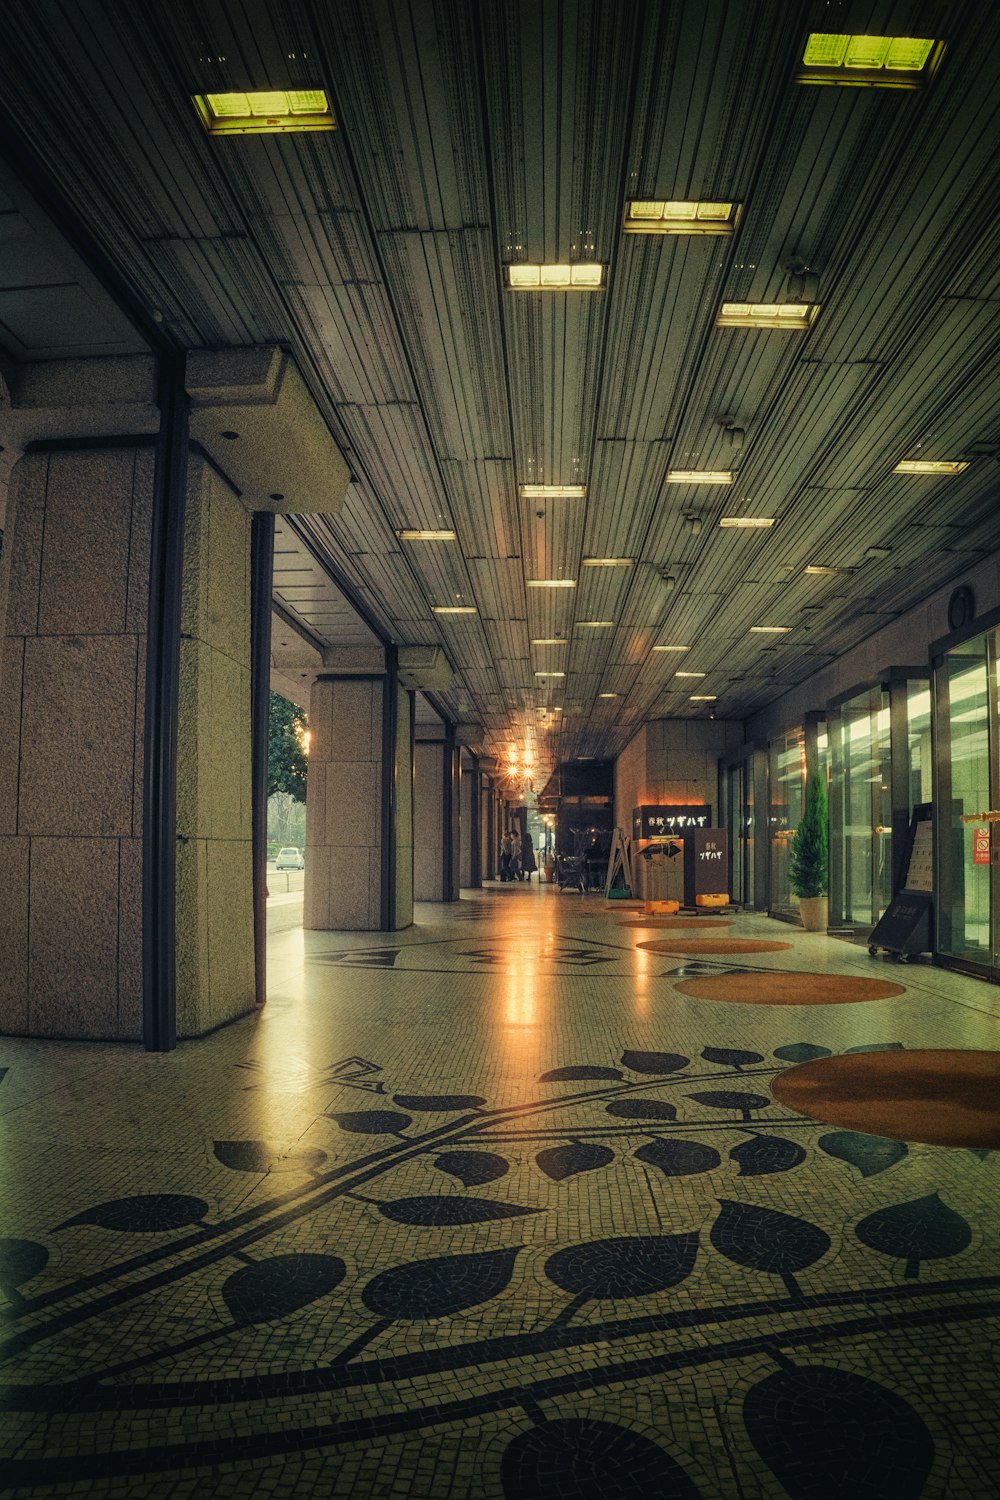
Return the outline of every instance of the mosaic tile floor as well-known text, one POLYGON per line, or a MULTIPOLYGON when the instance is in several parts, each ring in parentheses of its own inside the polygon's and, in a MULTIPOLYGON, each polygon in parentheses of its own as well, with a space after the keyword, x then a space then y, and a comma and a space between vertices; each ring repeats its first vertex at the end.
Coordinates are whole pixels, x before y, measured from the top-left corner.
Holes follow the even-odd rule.
POLYGON ((759 917, 735 916, 728 936, 790 946, 737 956, 655 953, 600 896, 496 885, 452 908, 421 906, 415 928, 393 936, 277 931, 271 946, 270 1002, 262 1014, 164 1057, 129 1048, 0 1040, 2 1356, 0 1492, 14 1497, 494 1497, 505 1500, 672 1496, 674 1500, 976 1500, 997 1495, 1000 1152, 893 1140, 814 1121, 773 1099, 774 1078, 826 1056, 920 1049, 996 1049, 1000 1040, 1000 991, 959 975, 870 959, 865 951, 759 917), (862 1003, 788 1004, 795 974, 881 978, 902 992, 862 1003), (678 989, 686 980, 785 974, 783 1004, 716 1002, 678 989))

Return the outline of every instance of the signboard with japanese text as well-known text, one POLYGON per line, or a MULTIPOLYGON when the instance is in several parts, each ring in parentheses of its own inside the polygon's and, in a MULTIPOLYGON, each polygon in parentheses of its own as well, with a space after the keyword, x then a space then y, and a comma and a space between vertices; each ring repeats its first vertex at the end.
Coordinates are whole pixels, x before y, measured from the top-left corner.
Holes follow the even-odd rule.
POLYGON ((633 809, 633 838, 638 839, 664 838, 683 835, 690 830, 707 827, 711 821, 711 807, 706 804, 668 804, 664 805, 643 805, 633 809))
POLYGON ((697 829, 684 838, 684 905, 696 906, 698 896, 717 895, 728 892, 728 837, 726 828, 706 827, 697 829))

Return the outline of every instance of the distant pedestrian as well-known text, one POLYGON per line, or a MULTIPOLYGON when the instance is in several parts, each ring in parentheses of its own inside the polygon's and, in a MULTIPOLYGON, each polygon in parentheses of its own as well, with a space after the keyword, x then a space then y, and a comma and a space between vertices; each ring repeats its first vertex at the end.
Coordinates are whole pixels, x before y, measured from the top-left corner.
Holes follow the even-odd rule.
POLYGON ((503 834, 500 847, 500 882, 509 882, 512 878, 511 865, 513 846, 509 831, 503 834))
POLYGON ((523 842, 521 866, 530 884, 531 873, 538 869, 533 846, 533 842, 530 833, 526 831, 523 842))
POLYGON ((511 865, 512 876, 519 881, 523 881, 522 864, 522 840, 519 830, 515 828, 512 833, 512 842, 511 865))

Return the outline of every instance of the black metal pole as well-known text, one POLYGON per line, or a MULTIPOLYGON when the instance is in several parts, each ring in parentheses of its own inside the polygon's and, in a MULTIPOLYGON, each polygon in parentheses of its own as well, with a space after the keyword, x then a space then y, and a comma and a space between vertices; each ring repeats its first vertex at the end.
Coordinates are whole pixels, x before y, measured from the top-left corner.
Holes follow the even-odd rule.
POLYGON ((251 524, 251 574, 250 579, 251 639, 251 784, 255 981, 256 1002, 259 1007, 266 1002, 267 852, 268 757, 269 731, 271 611, 275 522, 274 513, 262 511, 253 513, 251 524))
POLYGON ((142 930, 143 1038, 148 1051, 171 1051, 176 1045, 176 792, 181 609, 188 442, 188 407, 185 386, 185 354, 161 354, 159 368, 160 429, 157 444, 153 497, 148 608, 144 742, 142 930))

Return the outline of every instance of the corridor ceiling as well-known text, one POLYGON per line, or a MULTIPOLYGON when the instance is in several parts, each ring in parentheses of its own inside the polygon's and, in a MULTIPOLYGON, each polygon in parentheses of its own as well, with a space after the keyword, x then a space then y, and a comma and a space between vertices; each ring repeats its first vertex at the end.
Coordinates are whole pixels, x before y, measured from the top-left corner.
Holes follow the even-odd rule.
POLYGON ((531 748, 541 773, 559 759, 618 753, 642 720, 656 716, 745 717, 1000 546, 997 392, 1000 295, 997 98, 1000 10, 995 0, 661 0, 87 0, 24 0, 5 11, 0 109, 44 203, 52 207, 180 348, 281 342, 292 351, 354 473, 341 513, 298 520, 295 547, 333 566, 350 608, 329 607, 327 641, 365 617, 396 643, 442 643, 457 675, 441 704, 454 719, 482 723, 494 751, 531 748), (945 45, 924 87, 815 86, 798 80, 810 32, 931 38, 945 45), (324 89, 337 129, 305 133, 211 136, 192 96, 229 90, 324 89), (727 236, 624 232, 629 200, 738 204, 736 232, 727 236), (508 290, 508 265, 599 263, 600 290, 508 290), (718 327, 722 303, 818 303, 806 329, 718 327), (894 473, 900 459, 960 460, 966 469, 944 478, 894 473), (666 482, 674 470, 731 471, 732 485, 666 482), (524 484, 584 486, 583 498, 522 498, 524 484), (405 529, 454 529, 455 541, 400 541, 405 529), (774 519, 770 528, 720 527, 722 517, 774 519), (474 605, 477 613, 435 615, 440 605, 474 605), (629 559, 619 566, 584 566, 585 558, 629 559))

